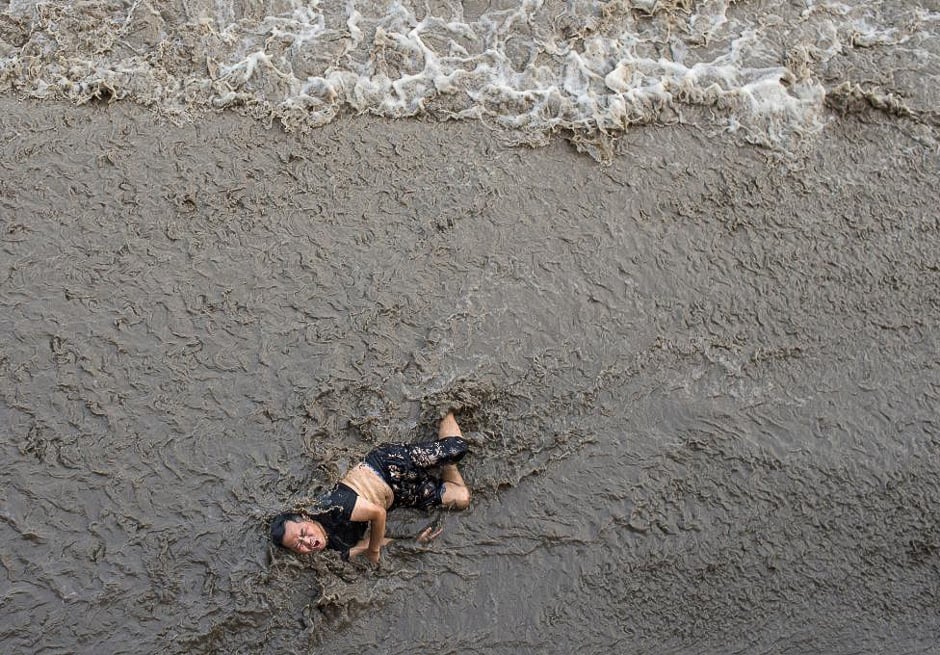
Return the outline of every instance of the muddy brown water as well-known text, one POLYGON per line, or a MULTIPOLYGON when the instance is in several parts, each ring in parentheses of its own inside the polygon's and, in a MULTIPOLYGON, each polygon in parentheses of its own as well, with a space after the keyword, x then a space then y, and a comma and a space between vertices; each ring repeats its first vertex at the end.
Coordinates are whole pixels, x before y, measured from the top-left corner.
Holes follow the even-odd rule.
MULTIPOLYGON (((76 107, 0 100, 0 451, 1 651, 9 653, 393 653, 936 652, 940 627, 940 481, 937 407, 940 390, 940 215, 937 206, 937 151, 917 137, 924 126, 872 110, 837 118, 802 155, 784 156, 690 128, 641 128, 623 137, 623 154, 603 167, 559 141, 537 150, 507 148, 479 124, 344 118, 302 138, 224 112, 181 127, 124 104, 76 107), (272 552, 266 540, 265 519, 328 486, 375 443, 428 436, 442 410, 453 405, 474 445, 464 471, 476 492, 471 510, 445 517, 442 540, 424 549, 405 539, 387 549, 380 569, 272 552)), ((390 533, 407 538, 434 518, 406 511, 391 515, 390 533)))

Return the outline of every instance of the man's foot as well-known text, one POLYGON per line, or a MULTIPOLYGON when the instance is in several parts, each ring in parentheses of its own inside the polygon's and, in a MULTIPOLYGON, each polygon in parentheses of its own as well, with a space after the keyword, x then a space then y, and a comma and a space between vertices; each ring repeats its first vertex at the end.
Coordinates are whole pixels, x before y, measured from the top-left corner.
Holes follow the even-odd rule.
POLYGON ((440 439, 457 436, 462 436, 461 430, 456 420, 452 411, 439 421, 438 438, 440 439))

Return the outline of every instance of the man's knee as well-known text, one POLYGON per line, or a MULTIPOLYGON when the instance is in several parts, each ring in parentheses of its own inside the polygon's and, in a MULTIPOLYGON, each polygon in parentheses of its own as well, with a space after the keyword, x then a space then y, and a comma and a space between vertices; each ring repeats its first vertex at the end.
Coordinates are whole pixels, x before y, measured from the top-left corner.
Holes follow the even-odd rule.
POLYGON ((442 495, 442 504, 446 509, 461 510, 467 509, 470 505, 471 495, 469 488, 465 486, 444 482, 444 491, 442 495))

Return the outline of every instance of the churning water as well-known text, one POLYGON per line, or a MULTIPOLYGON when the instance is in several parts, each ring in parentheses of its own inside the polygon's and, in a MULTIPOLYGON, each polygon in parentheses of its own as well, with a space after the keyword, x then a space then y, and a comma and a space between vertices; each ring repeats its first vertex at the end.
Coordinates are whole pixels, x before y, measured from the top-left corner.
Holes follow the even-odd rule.
POLYGON ((937 210, 938 7, 936 2, 690 1, 576 2, 242 2, 209 0, 36 2, 0 0, 0 506, 0 650, 4 653, 936 653, 940 629, 940 419, 940 217, 937 210), (447 407, 456 407, 474 448, 462 467, 476 494, 470 511, 446 518, 443 539, 427 548, 409 539, 435 517, 395 511, 381 569, 275 552, 267 545, 266 519, 326 488, 375 443, 427 437, 447 407))

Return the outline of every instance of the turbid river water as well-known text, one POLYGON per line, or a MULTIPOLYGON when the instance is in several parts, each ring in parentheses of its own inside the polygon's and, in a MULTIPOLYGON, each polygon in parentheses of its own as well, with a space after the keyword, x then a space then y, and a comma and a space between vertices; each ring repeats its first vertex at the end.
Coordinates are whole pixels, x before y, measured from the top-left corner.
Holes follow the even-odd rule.
POLYGON ((392 5, 180 2, 0 3, 0 255, 0 649, 5 653, 933 653, 940 637, 940 225, 936 99, 937 7, 924 3, 518 3, 521 8, 392 5), (447 408, 455 408, 473 449, 462 468, 475 493, 470 511, 440 517, 396 510, 380 568, 276 551, 267 540, 267 519, 328 487, 376 443, 428 437, 447 408), (444 535, 428 547, 409 539, 432 520, 443 520, 444 535))

